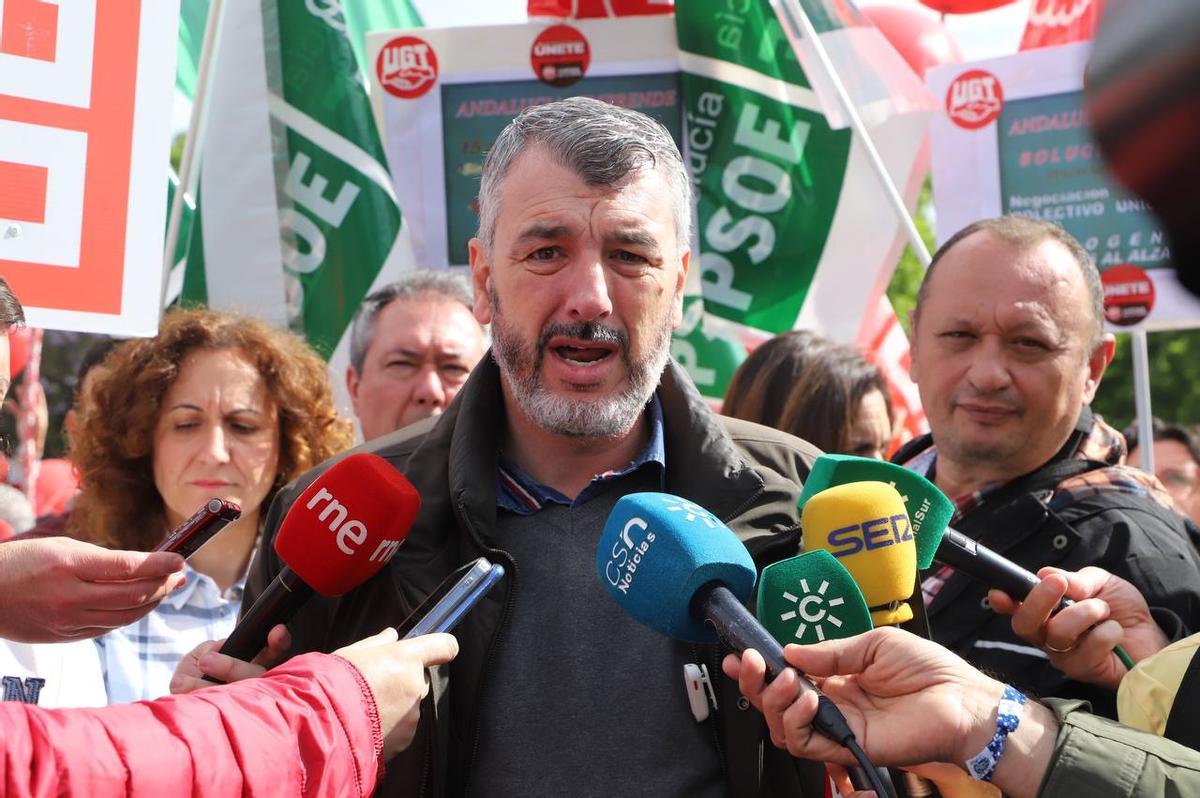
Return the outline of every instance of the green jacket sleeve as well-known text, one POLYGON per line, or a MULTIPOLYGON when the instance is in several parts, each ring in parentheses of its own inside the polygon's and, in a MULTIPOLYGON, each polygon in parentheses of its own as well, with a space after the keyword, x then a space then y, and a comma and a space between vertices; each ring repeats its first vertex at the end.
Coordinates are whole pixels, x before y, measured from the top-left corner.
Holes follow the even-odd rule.
POLYGON ((1057 715, 1060 725, 1055 752, 1039 793, 1042 798, 1077 798, 1084 795, 1093 798, 1142 798, 1152 796, 1200 796, 1200 753, 1158 736, 1134 729, 1088 712, 1086 701, 1049 699, 1044 702, 1057 715))

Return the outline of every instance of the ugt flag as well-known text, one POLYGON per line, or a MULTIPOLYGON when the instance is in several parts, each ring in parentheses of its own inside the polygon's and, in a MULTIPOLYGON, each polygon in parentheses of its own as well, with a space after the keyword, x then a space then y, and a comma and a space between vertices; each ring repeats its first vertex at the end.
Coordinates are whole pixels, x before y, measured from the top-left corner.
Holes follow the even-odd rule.
MULTIPOLYGON (((795 328, 809 328, 846 343, 859 341, 864 320, 887 286, 901 247, 899 222, 812 51, 801 35, 775 15, 783 0, 753 0, 736 9, 702 3, 678 4, 676 18, 686 124, 687 158, 698 193, 698 258, 692 261, 703 305, 695 298, 688 300, 685 324, 672 349, 707 397, 722 397, 738 356, 732 349, 795 328)), ((801 0, 896 184, 912 208, 928 166, 923 143, 934 99, 880 33, 851 5, 833 0, 801 0)))

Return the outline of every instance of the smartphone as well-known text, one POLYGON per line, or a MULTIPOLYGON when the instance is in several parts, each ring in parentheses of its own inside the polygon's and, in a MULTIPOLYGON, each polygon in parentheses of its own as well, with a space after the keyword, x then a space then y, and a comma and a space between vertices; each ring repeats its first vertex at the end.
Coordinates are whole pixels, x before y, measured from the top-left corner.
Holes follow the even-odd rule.
POLYGON ((397 627, 400 637, 405 639, 429 633, 450 632, 472 607, 504 577, 504 568, 481 557, 463 566, 446 578, 425 601, 397 627))
POLYGON ((185 559, 189 557, 226 526, 240 517, 241 508, 235 503, 216 498, 208 501, 195 513, 164 538, 153 550, 175 552, 181 554, 185 559))

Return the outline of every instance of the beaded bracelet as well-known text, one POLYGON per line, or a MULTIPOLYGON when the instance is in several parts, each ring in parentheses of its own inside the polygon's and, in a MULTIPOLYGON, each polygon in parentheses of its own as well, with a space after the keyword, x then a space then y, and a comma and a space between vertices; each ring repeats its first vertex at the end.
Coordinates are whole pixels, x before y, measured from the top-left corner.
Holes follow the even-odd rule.
POLYGON ((965 762, 967 772, 976 780, 990 782, 1005 748, 1007 736, 1019 727, 1020 715, 1027 701, 1025 696, 1010 685, 1005 685, 1004 692, 997 706, 996 731, 990 742, 977 754, 965 762))

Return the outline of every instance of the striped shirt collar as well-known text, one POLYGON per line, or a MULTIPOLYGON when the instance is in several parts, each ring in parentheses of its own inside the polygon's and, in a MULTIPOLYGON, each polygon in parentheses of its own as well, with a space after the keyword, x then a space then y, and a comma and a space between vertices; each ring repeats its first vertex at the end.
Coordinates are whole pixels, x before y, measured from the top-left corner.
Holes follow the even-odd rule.
POLYGON ((572 500, 553 488, 542 484, 507 459, 501 451, 498 458, 496 485, 497 508, 519 515, 533 515, 549 502, 571 507, 582 505, 598 494, 610 480, 626 475, 645 467, 659 468, 660 480, 665 480, 665 449, 663 415, 660 401, 656 393, 648 404, 647 409, 651 427, 649 440, 638 456, 622 469, 615 469, 595 475, 590 483, 572 500))

